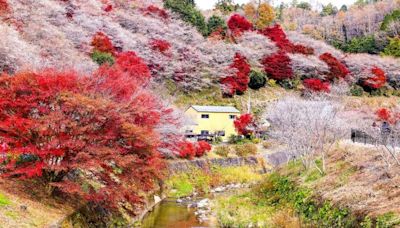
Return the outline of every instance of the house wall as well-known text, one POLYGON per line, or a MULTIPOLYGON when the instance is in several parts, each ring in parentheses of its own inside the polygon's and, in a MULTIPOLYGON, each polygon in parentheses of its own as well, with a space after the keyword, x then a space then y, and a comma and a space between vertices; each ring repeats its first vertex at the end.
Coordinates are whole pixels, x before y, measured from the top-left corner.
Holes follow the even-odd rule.
POLYGON ((206 130, 210 132, 210 133, 214 133, 218 131, 225 131, 225 135, 226 136, 222 137, 223 141, 227 141, 230 135, 237 135, 237 132, 235 130, 233 122, 234 122, 234 119, 230 119, 230 115, 240 116, 240 113, 217 113, 199 112, 191 107, 185 113, 194 120, 198 124, 192 127, 195 134, 200 134, 202 130, 206 130), (201 116, 203 114, 209 114, 209 119, 202 119, 201 116))

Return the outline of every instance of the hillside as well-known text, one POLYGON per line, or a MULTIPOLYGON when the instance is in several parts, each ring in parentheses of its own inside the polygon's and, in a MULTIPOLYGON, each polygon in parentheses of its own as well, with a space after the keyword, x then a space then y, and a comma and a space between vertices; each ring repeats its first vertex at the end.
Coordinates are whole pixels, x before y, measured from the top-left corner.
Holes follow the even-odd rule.
MULTIPOLYGON (((277 40, 271 41, 271 35, 260 33, 256 31, 243 31, 242 35, 235 37, 235 42, 228 42, 218 39, 208 39, 199 34, 194 28, 180 20, 178 16, 169 11, 164 11, 159 1, 154 5, 137 1, 122 2, 118 1, 54 1, 50 0, 40 1, 27 1, 9 0, 5 2, 9 8, 1 13, 2 20, 0 27, 3 38, 0 52, 2 57, 0 69, 11 73, 21 70, 30 68, 37 69, 53 67, 66 70, 73 69, 87 73, 94 71, 97 67, 90 57, 94 37, 99 32, 105 34, 111 41, 117 51, 134 51, 146 61, 152 72, 156 82, 175 83, 179 88, 187 90, 197 90, 211 86, 219 86, 215 84, 221 79, 229 75, 228 67, 232 63, 235 53, 242 53, 253 68, 264 68, 261 60, 271 56, 279 50, 277 40), (154 41, 165 41, 167 47, 162 52, 154 41), (35 9, 43 9, 39 12, 33 12, 35 9)), ((399 61, 388 57, 384 58, 368 55, 346 55, 325 44, 294 32, 289 32, 288 37, 290 42, 311 48, 315 51, 305 55, 296 51, 288 52, 290 60, 289 66, 293 71, 293 77, 307 78, 318 77, 323 78, 330 73, 330 66, 319 58, 324 53, 330 53, 349 68, 354 81, 364 77, 370 77, 364 73, 375 66, 383 69, 387 76, 390 86, 397 88, 398 79, 400 74, 399 61)))

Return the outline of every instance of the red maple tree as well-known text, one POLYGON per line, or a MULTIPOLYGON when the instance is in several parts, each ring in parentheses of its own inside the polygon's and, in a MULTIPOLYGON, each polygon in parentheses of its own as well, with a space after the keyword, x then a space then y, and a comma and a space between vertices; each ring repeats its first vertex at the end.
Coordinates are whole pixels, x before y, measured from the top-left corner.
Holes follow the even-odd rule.
POLYGON ((377 68, 376 66, 371 69, 372 76, 369 77, 362 82, 363 86, 367 87, 370 89, 378 89, 382 87, 386 84, 386 76, 384 71, 378 67, 377 68))
POLYGON ((311 55, 314 54, 314 49, 300 44, 293 44, 287 37, 284 31, 279 24, 275 24, 275 25, 271 27, 267 27, 262 30, 258 32, 262 34, 270 39, 274 42, 275 42, 278 47, 281 51, 291 53, 295 53, 307 55, 311 55))
POLYGON ((328 77, 329 80, 338 79, 343 79, 350 74, 350 70, 348 69, 346 65, 341 62, 331 54, 329 53, 324 53, 318 58, 321 60, 325 62, 328 66, 330 70, 330 74, 329 72, 328 77))
POLYGON ((323 82, 322 80, 315 78, 310 78, 312 79, 307 79, 303 80, 303 84, 305 87, 305 88, 314 92, 330 92, 330 86, 329 82, 323 82))
POLYGON ((9 4, 8 4, 7 0, 0 0, 0 15, 6 14, 10 12, 9 4))
POLYGON ((291 61, 289 57, 286 53, 282 51, 278 51, 278 52, 270 56, 265 57, 262 61, 263 67, 264 65, 264 70, 268 75, 269 78, 276 80, 280 80, 289 79, 293 78, 293 73, 291 61))
POLYGON ((184 141, 183 141, 178 144, 179 150, 179 152, 178 153, 181 158, 189 159, 190 160, 194 158, 195 157, 201 157, 203 156, 212 149, 210 144, 209 143, 205 141, 194 142, 184 141))
POLYGON ((138 192, 151 190, 158 179, 162 178, 164 163, 159 150, 169 143, 162 140, 171 137, 159 131, 159 127, 167 124, 172 124, 171 109, 165 107, 146 87, 149 71, 144 63, 133 53, 120 54, 113 67, 102 68, 92 77, 83 77, 73 72, 59 72, 49 70, 37 73, 23 72, 12 76, 4 75, 0 78, 0 138, 2 149, 8 156, 2 157, 4 177, 29 178, 43 178, 52 186, 67 193, 77 195, 83 199, 114 208, 121 202, 139 203, 141 199, 138 192))
POLYGON ((249 75, 250 73, 250 66, 246 58, 239 53, 236 53, 234 57, 234 62, 230 65, 230 69, 234 71, 233 75, 223 78, 220 82, 223 88, 223 90, 224 94, 228 96, 232 96, 236 93, 237 94, 242 94, 247 90, 249 81, 250 81, 249 75))
POLYGON ((108 53, 115 55, 116 53, 116 51, 111 40, 107 35, 102 32, 98 32, 93 36, 91 44, 93 48, 93 51, 96 51, 108 53))
POLYGON ((154 5, 149 5, 149 6, 143 9, 142 10, 144 15, 154 15, 159 17, 163 19, 168 19, 169 17, 168 13, 163 9, 161 9, 158 7, 154 5))
POLYGON ((250 114, 243 114, 235 119, 234 121, 234 125, 237 132, 241 135, 247 136, 253 133, 254 131, 254 119, 252 115, 250 114))
POLYGON ((244 32, 247 31, 251 31, 253 28, 253 26, 251 22, 250 22, 244 17, 238 14, 233 14, 229 19, 227 23, 228 27, 234 36, 236 36, 240 35, 244 32))
POLYGON ((162 53, 166 53, 171 47, 171 45, 168 41, 159 39, 154 39, 150 41, 150 45, 153 50, 156 50, 162 53))

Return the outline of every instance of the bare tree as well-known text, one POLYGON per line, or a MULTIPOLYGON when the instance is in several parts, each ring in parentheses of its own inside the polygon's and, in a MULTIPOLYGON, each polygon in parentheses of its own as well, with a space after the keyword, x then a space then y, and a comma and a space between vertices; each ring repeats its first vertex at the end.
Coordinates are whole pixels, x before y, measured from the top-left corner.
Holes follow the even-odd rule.
POLYGON ((301 160, 305 168, 309 168, 313 165, 323 174, 326 169, 326 161, 327 153, 337 141, 345 137, 349 130, 348 125, 340 115, 340 113, 343 109, 340 104, 321 96, 315 96, 311 99, 307 100, 294 97, 287 97, 279 101, 270 107, 266 115, 272 124, 271 135, 282 143, 288 146, 291 159, 297 158, 301 160), (319 167, 316 162, 319 157, 322 162, 322 167, 319 167))

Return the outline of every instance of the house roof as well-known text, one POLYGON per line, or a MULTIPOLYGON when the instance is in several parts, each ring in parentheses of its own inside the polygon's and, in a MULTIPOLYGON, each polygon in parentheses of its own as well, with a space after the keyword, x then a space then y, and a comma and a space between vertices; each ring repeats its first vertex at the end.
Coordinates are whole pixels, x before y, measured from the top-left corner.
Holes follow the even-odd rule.
POLYGON ((241 112, 234 107, 230 106, 204 106, 192 105, 191 107, 197 111, 199 112, 203 112, 220 113, 239 113, 241 112))

